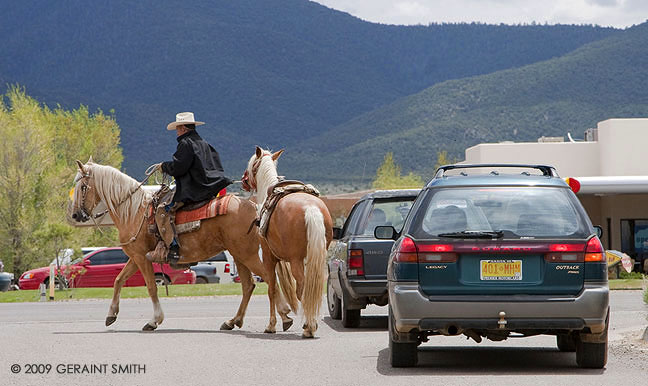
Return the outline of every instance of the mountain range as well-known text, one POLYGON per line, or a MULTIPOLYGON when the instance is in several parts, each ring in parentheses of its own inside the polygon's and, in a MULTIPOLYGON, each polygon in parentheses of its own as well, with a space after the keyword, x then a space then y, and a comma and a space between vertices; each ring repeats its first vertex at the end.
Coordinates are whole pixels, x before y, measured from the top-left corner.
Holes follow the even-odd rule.
POLYGON ((624 30, 593 26, 545 25, 436 24, 425 26, 399 26, 370 23, 306 0, 268 0, 206 1, 153 0, 99 2, 30 0, 0 3, 0 84, 21 84, 28 94, 51 106, 75 108, 81 104, 112 113, 120 126, 125 172, 140 178, 148 165, 169 159, 175 148, 175 136, 164 129, 179 111, 194 111, 197 119, 208 123, 198 131, 220 151, 227 174, 237 179, 256 145, 286 151, 279 164, 281 174, 310 181, 362 181, 372 175, 388 150, 405 171, 428 173, 440 149, 460 158, 464 148, 478 142, 504 140, 529 140, 541 135, 564 134, 566 129, 577 132, 615 114, 621 116, 645 116, 645 75, 638 70, 645 65, 645 24, 624 30))

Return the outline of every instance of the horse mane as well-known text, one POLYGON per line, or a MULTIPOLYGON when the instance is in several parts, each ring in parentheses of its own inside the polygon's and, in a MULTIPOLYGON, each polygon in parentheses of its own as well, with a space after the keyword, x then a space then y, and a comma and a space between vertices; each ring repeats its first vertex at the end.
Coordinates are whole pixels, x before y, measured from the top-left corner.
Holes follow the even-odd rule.
POLYGON ((130 222, 137 213, 140 207, 147 205, 151 198, 150 193, 147 193, 144 189, 138 188, 139 182, 115 168, 111 166, 103 165, 93 163, 89 163, 84 166, 90 168, 91 174, 95 181, 95 185, 98 195, 105 204, 110 212, 117 215, 120 220, 125 223, 130 222), (131 195, 127 200, 128 195, 131 195))
POLYGON ((257 185, 260 185, 262 183, 267 186, 272 184, 276 182, 278 174, 276 166, 276 161, 272 161, 272 157, 268 157, 267 155, 271 155, 271 152, 267 150, 264 150, 264 156, 262 156, 260 163, 257 173, 257 185))
MULTIPOLYGON (((276 168, 276 161, 272 160, 271 153, 269 150, 263 150, 263 154, 260 161, 255 178, 257 187, 257 199, 259 204, 257 206, 257 212, 260 212, 261 208, 267 196, 267 190, 260 187, 267 187, 277 182, 278 174, 276 168)), ((248 170, 252 171, 252 167, 257 158, 255 153, 251 158, 248 164, 248 170)))

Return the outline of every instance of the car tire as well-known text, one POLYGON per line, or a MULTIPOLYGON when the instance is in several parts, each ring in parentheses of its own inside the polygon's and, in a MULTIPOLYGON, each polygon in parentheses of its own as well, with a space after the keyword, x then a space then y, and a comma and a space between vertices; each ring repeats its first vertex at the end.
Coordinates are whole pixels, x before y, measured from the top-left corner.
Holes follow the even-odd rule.
POLYGON ((335 320, 341 320, 342 316, 341 308, 342 306, 340 298, 337 296, 329 278, 327 281, 327 299, 328 311, 331 318, 335 320))
POLYGON ((388 325, 389 335, 389 360, 392 367, 412 367, 417 365, 418 361, 418 351, 416 342, 395 342, 395 330, 393 324, 393 317, 391 307, 389 307, 388 325))
POLYGON ((195 284, 207 284, 208 282, 206 278, 202 277, 197 277, 195 281, 195 284))
POLYGON ((156 273, 158 274, 155 274, 155 282, 157 286, 167 285, 171 284, 169 280, 166 276, 166 275, 160 273, 156 273))
POLYGON ((569 334, 560 334, 556 336, 557 344, 558 349, 562 352, 575 352, 576 350, 576 343, 573 337, 569 334))
POLYGON ((360 326, 361 310, 359 309, 348 309, 345 303, 345 297, 343 294, 341 314, 342 325, 346 328, 356 328, 360 326))
MULTIPOLYGON (((63 290, 67 288, 67 286, 60 281, 58 277, 55 277, 55 289, 58 290, 63 290)), ((48 276, 43 282, 48 289, 49 287, 49 278, 48 276)))
POLYGON ((590 343, 578 342, 576 345, 576 360, 579 367, 584 368, 594 368, 599 369, 605 367, 607 360, 608 345, 607 341, 603 343, 590 343))
POLYGON ((576 340, 576 360, 579 367, 584 368, 591 368, 600 369, 606 366, 608 351, 608 338, 609 316, 609 308, 606 319, 606 323, 604 331, 601 337, 602 342, 583 342, 580 335, 576 340))

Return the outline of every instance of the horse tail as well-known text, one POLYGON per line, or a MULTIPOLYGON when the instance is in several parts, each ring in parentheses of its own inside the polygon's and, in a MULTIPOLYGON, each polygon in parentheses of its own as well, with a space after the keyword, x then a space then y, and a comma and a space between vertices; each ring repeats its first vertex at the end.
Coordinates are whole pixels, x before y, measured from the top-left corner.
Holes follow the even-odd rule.
POLYGON ((280 260, 276 266, 276 272, 278 277, 281 290, 284 296, 290 306, 292 311, 296 313, 299 307, 297 298, 296 293, 296 286, 295 281, 291 273, 291 270, 289 264, 291 263, 284 261, 280 260))
POLYGON ((305 212, 305 218, 307 238, 307 254, 305 262, 305 281, 304 292, 302 298, 302 304, 306 323, 312 326, 316 326, 318 316, 322 300, 322 295, 324 286, 326 250, 326 231, 324 222, 324 218, 319 208, 315 206, 309 206, 305 212))

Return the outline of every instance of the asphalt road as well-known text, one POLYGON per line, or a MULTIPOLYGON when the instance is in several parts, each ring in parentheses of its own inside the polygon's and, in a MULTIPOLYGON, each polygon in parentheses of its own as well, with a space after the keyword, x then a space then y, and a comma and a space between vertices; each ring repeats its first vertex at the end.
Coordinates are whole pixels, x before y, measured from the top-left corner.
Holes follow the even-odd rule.
POLYGON ((317 340, 302 340, 299 318, 290 331, 269 335, 262 332, 266 326, 268 305, 266 296, 255 296, 251 301, 243 330, 219 331, 220 323, 234 315, 240 298, 234 296, 162 299, 166 319, 157 331, 150 333, 139 331, 153 314, 149 299, 122 300, 118 322, 107 328, 103 325, 110 301, 98 300, 40 303, 0 304, 0 385, 175 385, 179 384, 202 385, 506 385, 648 385, 648 344, 640 338, 647 324, 648 308, 643 303, 640 291, 613 291, 611 299, 612 309, 608 366, 602 370, 584 370, 576 367, 574 353, 562 353, 557 350, 554 337, 544 336, 495 342, 485 341, 479 344, 461 337, 435 337, 420 347, 418 368, 392 369, 388 361, 386 308, 372 307, 363 313, 363 320, 359 329, 347 330, 323 313, 317 340))

